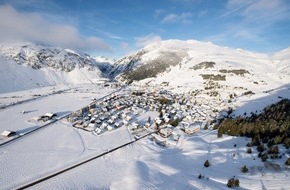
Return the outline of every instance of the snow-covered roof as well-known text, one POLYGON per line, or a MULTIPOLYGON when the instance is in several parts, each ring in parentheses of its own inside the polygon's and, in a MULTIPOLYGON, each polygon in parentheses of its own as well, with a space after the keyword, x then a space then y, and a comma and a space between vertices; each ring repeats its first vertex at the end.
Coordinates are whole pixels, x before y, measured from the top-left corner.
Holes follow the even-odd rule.
POLYGON ((6 130, 2 132, 1 135, 2 136, 8 137, 13 135, 16 133, 13 131, 6 130))

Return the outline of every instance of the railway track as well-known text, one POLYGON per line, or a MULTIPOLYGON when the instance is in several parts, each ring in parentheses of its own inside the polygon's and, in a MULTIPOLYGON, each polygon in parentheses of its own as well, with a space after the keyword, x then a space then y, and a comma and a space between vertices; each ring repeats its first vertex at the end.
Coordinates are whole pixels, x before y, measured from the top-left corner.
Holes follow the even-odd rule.
POLYGON ((63 169, 37 179, 29 183, 23 185, 16 188, 14 189, 19 190, 26 189, 40 183, 50 179, 64 173, 74 169, 85 164, 97 159, 113 152, 127 146, 132 144, 150 135, 159 131, 160 130, 155 130, 157 131, 150 132, 142 136, 127 143, 123 144, 119 146, 109 150, 103 153, 93 156, 82 161, 74 164, 63 169))
MULTIPOLYGON (((72 112, 58 118, 51 121, 50 122, 43 125, 26 133, 22 135, 17 136, 9 140, 2 143, 0 143, 0 148, 8 145, 18 141, 18 140, 23 139, 23 138, 33 134, 33 133, 37 133, 36 132, 44 129, 61 120, 70 116, 73 112, 72 112)), ((96 103, 96 102, 105 98, 112 95, 113 94, 117 92, 122 90, 123 88, 123 87, 116 90, 100 98, 93 101, 92 102, 92 103, 96 103)), ((82 107, 81 109, 83 109, 82 107)))

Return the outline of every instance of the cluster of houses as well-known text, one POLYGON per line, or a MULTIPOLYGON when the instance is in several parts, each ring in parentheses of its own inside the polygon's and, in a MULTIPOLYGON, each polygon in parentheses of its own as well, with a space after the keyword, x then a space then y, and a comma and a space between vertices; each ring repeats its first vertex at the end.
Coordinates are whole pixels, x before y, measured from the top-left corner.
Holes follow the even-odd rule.
POLYGON ((158 133, 159 139, 166 139, 170 137, 175 141, 178 141, 181 131, 187 134, 193 134, 198 132, 202 128, 216 118, 217 114, 213 106, 203 103, 194 97, 186 94, 174 94, 170 91, 162 90, 157 92, 153 90, 149 91, 136 91, 124 93, 119 93, 113 94, 99 101, 94 101, 87 106, 71 114, 67 119, 74 127, 93 132, 93 133, 98 135, 107 131, 111 131, 122 126, 126 126, 132 133, 140 130, 141 129, 149 131, 159 131, 158 133), (155 111, 158 116, 154 118, 148 118, 148 122, 142 123, 138 122, 137 118, 150 111, 155 111))

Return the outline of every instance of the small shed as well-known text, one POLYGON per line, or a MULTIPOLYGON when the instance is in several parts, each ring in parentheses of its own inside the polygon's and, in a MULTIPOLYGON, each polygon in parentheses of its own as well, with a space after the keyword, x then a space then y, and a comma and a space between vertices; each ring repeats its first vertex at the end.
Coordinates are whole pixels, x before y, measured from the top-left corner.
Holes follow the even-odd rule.
POLYGON ((58 115, 54 114, 55 113, 47 113, 44 115, 44 117, 48 117, 50 119, 58 115))
POLYGON ((2 136, 7 137, 11 137, 16 135, 16 132, 8 130, 6 130, 2 132, 1 135, 2 136))

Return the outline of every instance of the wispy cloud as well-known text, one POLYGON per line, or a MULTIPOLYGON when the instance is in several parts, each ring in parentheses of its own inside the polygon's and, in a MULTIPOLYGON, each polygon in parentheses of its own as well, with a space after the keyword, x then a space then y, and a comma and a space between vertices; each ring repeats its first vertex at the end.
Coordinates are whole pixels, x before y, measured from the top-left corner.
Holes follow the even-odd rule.
POLYGON ((161 41, 162 39, 161 37, 152 33, 151 34, 144 36, 137 37, 135 38, 136 46, 139 47, 143 47, 155 42, 161 41))
POLYGON ((208 14, 208 10, 206 9, 199 11, 198 15, 199 17, 203 17, 207 15, 208 14))
POLYGON ((158 9, 154 11, 154 16, 153 14, 154 18, 158 19, 156 18, 158 18, 163 14, 165 13, 165 10, 161 9, 158 9))
POLYGON ((173 13, 165 15, 165 16, 162 20, 161 22, 164 23, 184 23, 182 24, 190 23, 191 21, 192 15, 193 17, 192 13, 187 12, 183 12, 185 13, 177 14, 173 13))
POLYGON ((289 19, 290 3, 285 0, 232 0, 228 0, 226 7, 226 12, 220 17, 236 16, 240 16, 247 22, 254 22, 267 21, 267 23, 272 23, 281 20, 285 19, 289 19))
POLYGON ((266 46, 270 46, 271 42, 271 35, 278 35, 274 33, 275 28, 275 24, 279 22, 290 22, 290 5, 288 1, 289 0, 228 0, 224 9, 224 13, 217 19, 221 19, 221 23, 224 23, 220 26, 224 30, 207 38, 207 39, 216 43, 220 42, 222 44, 234 44, 238 47, 244 44, 250 44, 258 46, 262 49, 266 46))
POLYGON ((97 37, 93 36, 82 36, 77 29, 77 28, 71 25, 65 24, 56 23, 46 19, 38 13, 34 13, 20 12, 8 5, 0 6, 0 38, 2 41, 17 40, 40 42, 62 47, 78 49, 79 50, 90 50, 95 49, 101 51, 112 51, 112 48, 101 39, 97 37))
POLYGON ((97 29, 93 27, 90 29, 90 30, 94 32, 98 32, 105 35, 107 38, 115 40, 124 40, 124 38, 118 35, 114 34, 110 32, 105 31, 101 29, 97 29))
POLYGON ((240 0, 232 1, 234 0, 229 0, 227 4, 226 9, 227 10, 223 15, 222 13, 221 18, 230 16, 231 15, 237 13, 252 3, 251 1, 245 0, 240 0))

